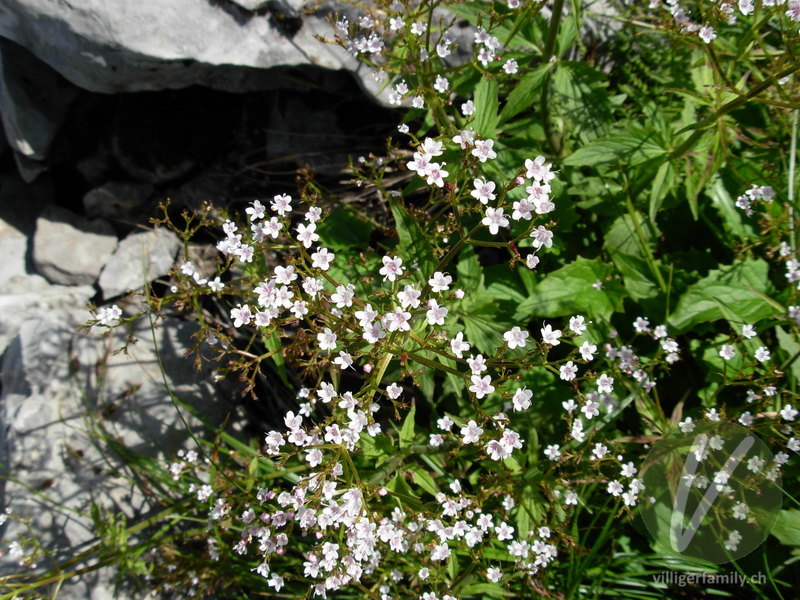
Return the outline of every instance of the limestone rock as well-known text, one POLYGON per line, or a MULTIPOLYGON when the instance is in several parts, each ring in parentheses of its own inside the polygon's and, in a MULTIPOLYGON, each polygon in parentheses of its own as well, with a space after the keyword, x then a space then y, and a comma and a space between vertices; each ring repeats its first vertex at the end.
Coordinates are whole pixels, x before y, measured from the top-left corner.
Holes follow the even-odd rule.
POLYGON ((99 283, 103 296, 107 300, 134 290, 140 289, 146 284, 167 274, 173 266, 176 256, 180 247, 180 241, 175 234, 162 228, 151 231, 132 233, 121 242, 115 253, 111 256, 100 274, 99 283))
POLYGON ((51 282, 66 285, 91 285, 95 283, 106 261, 116 249, 118 241, 111 226, 102 221, 89 221, 56 206, 49 206, 37 220, 33 244, 33 257, 36 270, 51 282))

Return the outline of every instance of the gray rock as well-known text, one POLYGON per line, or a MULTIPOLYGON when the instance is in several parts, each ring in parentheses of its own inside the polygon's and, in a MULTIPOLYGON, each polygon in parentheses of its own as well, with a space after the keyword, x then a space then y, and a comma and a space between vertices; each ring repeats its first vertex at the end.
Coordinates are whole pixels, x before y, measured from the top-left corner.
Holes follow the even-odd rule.
POLYGON ((253 11, 261 9, 265 7, 269 4, 271 0, 230 0, 241 7, 247 10, 253 11))
MULTIPOLYGON (((99 331, 86 336, 77 332, 77 325, 90 317, 88 311, 51 311, 37 321, 26 321, 2 359, 0 410, 0 461, 13 477, 0 480, 0 506, 11 509, 12 516, 30 519, 30 529, 10 519, 3 530, 3 551, 11 542, 32 532, 57 562, 69 558, 96 541, 90 514, 92 505, 135 522, 154 509, 134 483, 114 447, 121 442, 130 452, 163 462, 173 459, 177 449, 190 446, 189 433, 204 435, 203 425, 184 410, 187 428, 165 390, 158 358, 159 352, 169 387, 182 399, 217 424, 230 409, 212 385, 210 362, 198 374, 191 361, 180 357, 193 342, 191 336, 197 325, 167 320, 154 329, 155 343, 147 319, 103 337, 99 331), (139 340, 122 353, 111 352, 126 343, 129 335, 139 340)), ((65 600, 106 599, 114 597, 114 571, 88 573, 79 579, 66 581, 58 597, 65 600)), ((15 560, 7 555, 0 560, 0 576, 20 571, 15 560)), ((125 593, 119 598, 141 598, 141 592, 125 593)))
POLYGON ((92 218, 101 218, 112 220, 129 217, 146 202, 153 192, 153 187, 147 184, 142 184, 127 182, 108 182, 99 187, 92 189, 84 196, 83 201, 84 208, 88 216, 92 218))
MULTIPOLYGON (((264 4, 256 0, 172 0, 166 3, 155 0, 83 0, 78 4, 45 0, 5 0, 0 17, 0 34, 24 46, 76 85, 89 90, 106 93, 180 88, 198 84, 226 89, 236 78, 221 73, 220 67, 243 67, 266 69, 281 66, 313 65, 334 70, 344 69, 355 73, 365 88, 377 94, 381 87, 369 76, 369 71, 340 47, 318 42, 316 35, 332 37, 332 29, 326 15, 334 11, 348 12, 350 7, 335 2, 319 6, 313 13, 304 17, 300 29, 289 36, 265 14, 254 14, 242 8, 264 4)), ((271 87, 284 87, 285 83, 272 77, 271 87)), ((268 76, 259 82, 268 85, 268 76)))
POLYGON ((32 268, 28 259, 29 238, 34 232, 36 219, 52 195, 52 191, 44 178, 33 185, 27 185, 19 178, 8 175, 0 175, 0 257, 0 289, 12 278, 25 275, 32 268))
POLYGON ((100 220, 89 221, 56 206, 49 206, 37 220, 33 244, 33 257, 36 270, 51 282, 66 285, 91 285, 95 283, 105 263, 117 247, 118 241, 111 226, 100 220))
POLYGON ((151 231, 133 233, 121 241, 118 248, 107 262, 100 275, 99 285, 106 300, 110 299, 133 290, 137 290, 159 277, 166 275, 173 266, 176 255, 181 245, 180 241, 175 234, 162 228, 151 231))
POLYGON ((44 159, 67 110, 77 95, 77 89, 50 67, 36 58, 28 49, 0 37, 0 112, 8 141, 17 154, 29 162, 44 159))
POLYGON ((0 357, 17 333, 23 323, 36 321, 49 312, 79 307, 86 304, 96 293, 92 286, 71 286, 51 285, 40 274, 15 275, 0 285, 0 357))

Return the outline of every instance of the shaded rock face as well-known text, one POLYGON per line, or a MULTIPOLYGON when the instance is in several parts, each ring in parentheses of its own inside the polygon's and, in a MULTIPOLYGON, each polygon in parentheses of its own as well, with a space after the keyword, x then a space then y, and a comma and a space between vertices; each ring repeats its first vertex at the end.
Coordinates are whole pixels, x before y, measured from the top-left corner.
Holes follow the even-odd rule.
MULTIPOLYGON (((0 8, 0 112, 21 173, 30 182, 43 171, 51 145, 79 89, 107 94, 184 88, 197 85, 234 92, 293 88, 291 69, 310 67, 349 74, 351 84, 376 99, 385 94, 366 68, 339 46, 321 43, 315 36, 331 36, 332 29, 327 16, 334 11, 348 13, 354 9, 337 3, 321 5, 308 12, 295 0, 268 3, 258 0, 172 0, 168 3, 146 0, 84 0, 74 3, 45 0, 6 0, 0 8)), ((188 163, 173 165, 158 177, 178 176, 192 165, 188 163)), ((137 163, 128 164, 141 177, 137 163)), ((144 124, 134 121, 134 128, 144 124)))
MULTIPOLYGON (((162 322, 155 330, 155 343, 147 323, 140 322, 132 331, 117 330, 110 338, 80 335, 75 327, 87 317, 85 311, 53 310, 40 320, 25 322, 3 357, 0 375, 0 463, 13 473, 13 479, 0 481, 0 504, 15 516, 30 519, 31 530, 54 555, 53 560, 65 560, 94 541, 91 513, 92 504, 125 516, 131 524, 153 508, 132 481, 112 445, 122 444, 131 452, 162 461, 170 461, 178 449, 185 446, 189 435, 163 384, 157 353, 161 352, 166 378, 175 394, 213 422, 220 422, 232 408, 213 385, 209 366, 198 374, 191 362, 179 356, 193 343, 191 335, 197 326, 175 321, 162 322), (123 345, 128 332, 139 340, 124 353, 114 355, 110 351, 123 345), (92 420, 102 424, 109 442, 89 430, 92 420), (53 505, 29 490, 38 490, 57 504, 53 505)), ((102 572, 66 582, 58 598, 82 600, 88 598, 107 599, 113 597, 114 580, 112 572, 102 572)), ((26 533, 26 528, 11 518, 0 529, 5 544, 26 533)), ((0 576, 20 571, 12 556, 0 558, 0 576)), ((183 415, 194 434, 203 435, 204 427, 185 410, 183 415)), ((141 598, 140 592, 120 597, 141 598)))

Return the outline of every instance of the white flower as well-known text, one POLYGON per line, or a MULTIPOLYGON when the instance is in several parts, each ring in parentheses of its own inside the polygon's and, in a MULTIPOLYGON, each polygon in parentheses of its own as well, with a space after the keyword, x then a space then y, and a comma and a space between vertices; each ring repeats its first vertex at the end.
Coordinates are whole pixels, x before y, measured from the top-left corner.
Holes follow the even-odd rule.
POLYGON ((426 313, 426 320, 429 325, 444 325, 444 320, 448 313, 447 307, 439 306, 435 299, 430 299, 428 303, 428 309, 426 313))
POLYGON ((466 352, 470 350, 471 346, 468 342, 463 339, 463 333, 459 332, 455 338, 451 339, 450 345, 452 351, 455 356, 459 358, 463 358, 463 352, 466 352))
POLYGON ((547 456, 550 460, 555 461, 561 456, 560 447, 555 444, 551 444, 553 445, 548 445, 544 452, 545 456, 547 456))
POLYGON ((708 44, 712 41, 717 37, 713 27, 708 26, 700 27, 698 34, 701 39, 707 44, 708 44))
POLYGON ((463 443, 468 444, 477 442, 484 431, 474 420, 470 420, 467 425, 460 430, 460 432, 463 437, 463 443))
POLYGON ((383 267, 379 270, 379 274, 383 275, 385 280, 392 282, 394 282, 398 276, 400 276, 404 273, 404 269, 402 266, 402 259, 398 257, 391 258, 387 256, 382 257, 383 267))
POLYGON ((432 291, 436 293, 447 291, 452 281, 452 276, 436 271, 428 281, 432 291))
MULTIPOLYGON (((449 88, 449 81, 445 78, 440 75, 437 75, 433 88, 438 92, 442 93, 446 92, 449 88)), ((413 32, 413 25, 412 30, 413 32)))
POLYGON ((594 354, 597 350, 597 346, 586 341, 580 346, 579 350, 584 361, 590 361, 594 358, 594 354))
POLYGON ((601 393, 609 394, 613 392, 613 387, 614 379, 603 373, 598 378, 596 382, 597 383, 598 391, 601 393))
POLYGON ((565 381, 570 381, 574 380, 577 374, 577 368, 572 361, 568 361, 568 362, 561 366, 559 370, 560 378, 565 381))
POLYGON ((506 73, 510 75, 517 73, 518 69, 518 62, 512 59, 509 59, 504 63, 503 68, 506 73))
POLYGON ((538 182, 543 182, 547 183, 555 178, 555 174, 551 172, 551 164, 545 162, 545 158, 542 156, 537 156, 537 158, 533 160, 528 159, 525 161, 526 175, 527 178, 531 178, 538 182))
POLYGON ((720 348, 719 352, 719 356, 724 360, 729 360, 735 356, 736 352, 735 348, 731 345, 725 344, 720 348))
POLYGON ((495 389, 491 384, 491 378, 487 375, 482 378, 477 375, 472 375, 471 378, 472 385, 469 387, 469 391, 473 391, 478 399, 482 399, 483 397, 492 393, 495 389))
POLYGON ((745 324, 742 329, 742 336, 748 339, 755 337, 757 333, 752 324, 745 324))
POLYGON ((552 247, 553 233, 542 226, 538 226, 530 235, 533 239, 533 247, 537 249, 544 247, 548 248, 552 247))
POLYGON ((695 430, 695 425, 691 417, 688 417, 682 421, 678 423, 678 425, 682 433, 686 434, 690 433, 695 430))
POLYGON ((481 223, 489 228, 489 230, 492 235, 496 235, 499 231, 499 227, 506 227, 510 224, 508 220, 504 215, 504 208, 492 208, 490 207, 486 209, 486 216, 482 219, 481 223))
POLYGON ((495 583, 499 582, 502 578, 502 572, 499 568, 495 567, 491 567, 487 569, 487 579, 492 582, 495 583))
POLYGON ((554 330, 549 324, 545 324, 540 330, 542 338, 542 342, 549 345, 556 346, 560 344, 560 338, 562 334, 561 330, 554 330))
POLYGON ((332 332, 331 329, 326 327, 321 333, 317 334, 317 339, 321 350, 334 350, 336 347, 337 339, 337 335, 332 332))
POLYGON ((755 358, 760 362, 767 362, 770 358, 770 351, 764 346, 760 346, 755 352, 755 358))
POLYGON ((474 114, 475 108, 474 104, 472 100, 469 100, 461 105, 461 111, 464 116, 469 116, 474 114))
POLYGON ((584 317, 581 315, 577 315, 569 318, 569 326, 572 331, 577 335, 581 335, 587 328, 584 317))
POLYGON ((525 410, 530 407, 533 392, 524 387, 517 389, 512 399, 513 406, 515 411, 520 411, 525 410))
POLYGON ((780 412, 782 418, 787 421, 794 421, 799 411, 794 409, 790 404, 786 404, 780 412))
POLYGON ((485 162, 489 159, 494 159, 498 155, 492 149, 494 142, 490 139, 488 140, 475 140, 475 147, 471 152, 472 155, 478 158, 481 163, 485 162))
POLYGON ((519 326, 514 326, 511 330, 504 333, 503 336, 510 350, 512 350, 518 347, 523 349, 526 345, 526 341, 529 336, 528 332, 521 330, 519 326))
POLYGON ((737 504, 733 506, 732 513, 733 517, 740 520, 746 520, 750 509, 744 502, 737 502, 737 504))
POLYGON ((318 251, 311 254, 312 262, 312 267, 327 271, 331 263, 333 262, 335 255, 326 248, 322 248, 318 251))
POLYGON ((479 178, 474 180, 473 181, 473 191, 469 194, 474 198, 478 200, 483 204, 486 204, 497 197, 494 193, 496 187, 496 183, 479 178))

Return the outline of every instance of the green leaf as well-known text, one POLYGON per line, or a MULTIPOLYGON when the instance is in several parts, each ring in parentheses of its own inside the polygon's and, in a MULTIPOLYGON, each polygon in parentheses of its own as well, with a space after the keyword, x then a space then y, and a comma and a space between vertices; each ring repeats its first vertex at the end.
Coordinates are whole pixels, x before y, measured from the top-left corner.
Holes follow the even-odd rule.
MULTIPOLYGON (((785 351, 787 355, 787 360, 800 353, 800 345, 794 337, 788 333, 780 326, 776 326, 775 331, 778 343, 781 349, 785 351)), ((790 364, 790 368, 793 376, 796 382, 800 382, 800 357, 790 364)))
POLYGON ((509 93, 504 106, 500 113, 499 122, 503 123, 520 113, 531 107, 539 96, 540 90, 552 65, 548 64, 544 64, 522 77, 513 90, 509 93))
POLYGON ((625 293, 616 281, 606 281, 606 277, 611 274, 612 268, 597 259, 590 260, 580 257, 573 262, 546 275, 533 292, 519 307, 516 317, 553 317, 584 313, 595 318, 608 319, 613 312, 622 310, 622 299, 625 293), (602 282, 601 290, 593 287, 596 282, 602 282))
POLYGON ((606 132, 612 116, 610 100, 604 86, 605 76, 584 62, 561 61, 558 65, 553 78, 553 93, 550 102, 556 114, 564 114, 576 131, 582 133, 585 139, 597 138, 606 132))
POLYGON ((417 465, 411 465, 408 469, 411 473, 413 481, 422 489, 433 496, 435 496, 439 491, 434 480, 430 474, 421 467, 417 465))
POLYGON ((415 437, 415 421, 416 405, 412 401, 412 405, 404 421, 401 429, 399 438, 400 448, 405 448, 413 444, 415 437))
POLYGON ((627 134, 614 134, 591 142, 578 150, 564 160, 563 164, 573 166, 593 166, 618 162, 627 166, 633 166, 641 164, 649 160, 660 157, 666 154, 666 150, 649 139, 653 134, 634 135, 626 133, 627 134))
POLYGON ((473 293, 483 288, 484 282, 483 270, 481 266, 473 246, 468 245, 460 251, 457 267, 458 281, 459 286, 466 291, 473 293))
POLYGON ((283 355, 280 351, 281 346, 280 335, 280 331, 275 331, 270 335, 264 338, 264 342, 267 349, 273 353, 270 358, 277 368, 277 372, 281 380, 287 387, 291 387, 288 376, 283 355))
MULTIPOLYGON (((633 299, 637 301, 658 296, 661 292, 658 283, 652 279, 652 272, 646 260, 640 256, 633 255, 618 251, 609 249, 609 253, 618 271, 623 278, 625 289, 633 299)), ((660 262, 656 261, 656 267, 661 268, 660 262)))
POLYGON ((675 171, 671 163, 667 161, 660 166, 653 181, 650 197, 649 210, 649 214, 650 220, 654 222, 663 202, 664 198, 675 185, 675 171))
POLYGON ((800 546, 800 510, 794 509, 781 510, 771 532, 782 544, 792 546, 800 546))
POLYGON ((733 199, 727 190, 721 177, 715 177, 706 191, 706 196, 711 200, 712 206, 716 209, 720 216, 724 227, 730 234, 740 239, 755 236, 751 226, 743 222, 742 216, 742 212, 736 207, 733 199))
POLYGON ((504 590, 499 584, 481 582, 479 583, 472 583, 462 588, 461 593, 462 596, 477 596, 482 598, 487 596, 495 598, 502 598, 506 595, 504 590))
POLYGON ((498 110, 499 105, 498 100, 497 82, 483 77, 476 87, 474 96, 475 112, 474 130, 482 138, 493 138, 496 133, 496 129, 499 121, 498 110))
POLYGON ((697 324, 726 319, 734 326, 739 326, 743 323, 753 323, 776 314, 776 309, 751 290, 762 293, 767 293, 769 289, 768 266, 765 261, 758 259, 750 259, 710 271, 706 277, 689 286, 685 293, 681 296, 675 309, 668 320, 672 327, 682 333, 697 324))
POLYGON ((331 212, 318 227, 317 232, 323 245, 335 250, 347 250, 355 248, 366 248, 372 231, 372 224, 358 216, 351 210, 340 207, 331 212))
POLYGON ((436 263, 432 248, 424 233, 417 223, 400 204, 391 199, 390 204, 395 221, 399 237, 399 254, 403 259, 408 269, 414 269, 421 272, 421 277, 426 279, 435 271, 436 263))

